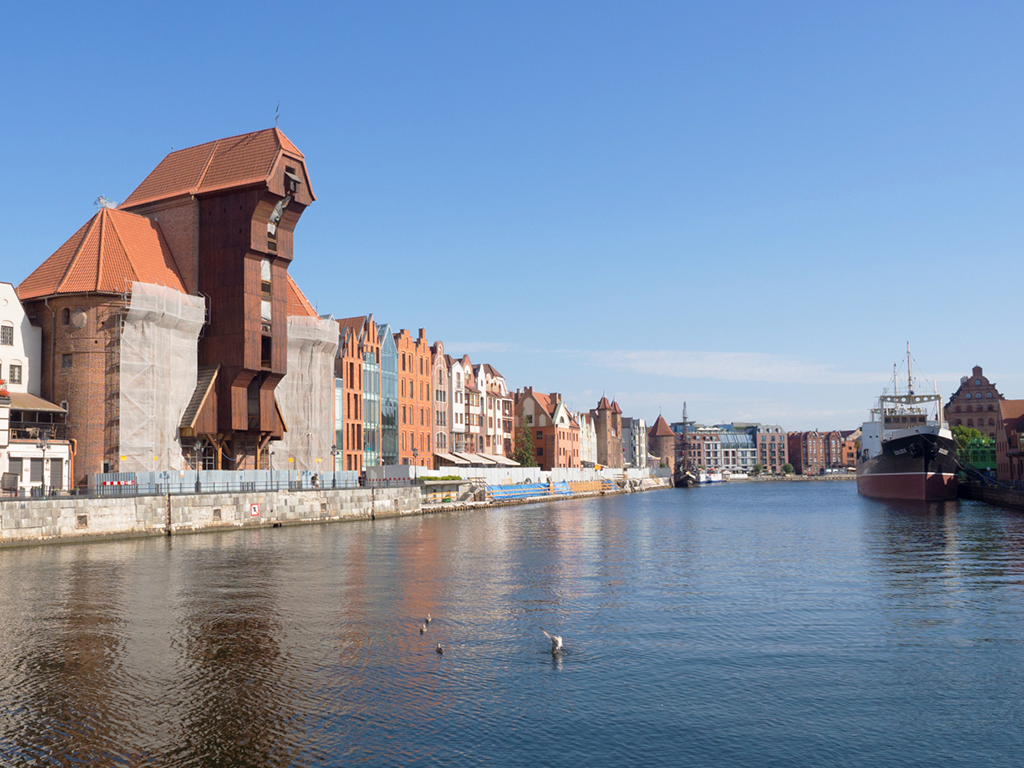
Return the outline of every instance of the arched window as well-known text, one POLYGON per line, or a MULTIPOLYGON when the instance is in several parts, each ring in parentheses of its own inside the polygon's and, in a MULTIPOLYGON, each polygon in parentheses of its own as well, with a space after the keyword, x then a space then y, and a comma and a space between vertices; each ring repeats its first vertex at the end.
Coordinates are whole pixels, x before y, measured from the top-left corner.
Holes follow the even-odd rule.
POLYGON ((62 319, 62 325, 70 325, 70 308, 64 308, 61 313, 62 319))
POLYGON ((975 426, 974 425, 973 419, 968 419, 967 424, 967 426, 971 427, 975 426))
POLYGON ((443 370, 439 368, 437 377, 438 381, 437 382, 439 385, 443 385, 443 370))
POLYGON ((986 394, 986 398, 990 399, 993 397, 992 392, 987 392, 986 394))
POLYGON ((980 378, 975 380, 975 385, 978 386, 982 385, 981 384, 980 378))
POLYGON ((13 346, 14 340, 14 331, 13 324, 9 322, 0 323, 0 345, 13 346))
POLYGON ((969 392, 965 394, 965 399, 971 399, 972 395, 969 392))
POLYGON ((992 411, 994 410, 994 406, 991 404, 989 404, 987 409, 988 411, 992 411))

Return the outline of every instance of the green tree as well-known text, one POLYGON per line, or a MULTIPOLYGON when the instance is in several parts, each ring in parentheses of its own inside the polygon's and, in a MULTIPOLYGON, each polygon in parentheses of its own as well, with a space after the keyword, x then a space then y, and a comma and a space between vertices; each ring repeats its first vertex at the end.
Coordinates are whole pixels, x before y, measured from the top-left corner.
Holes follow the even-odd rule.
POLYGON ((525 420, 529 418, 524 416, 524 421, 515 439, 515 445, 512 458, 524 467, 533 467, 537 466, 535 455, 535 450, 533 438, 532 425, 525 420))
POLYGON ((794 468, 792 464, 788 463, 785 463, 782 468, 783 474, 790 475, 794 473, 794 468))
POLYGON ((963 462, 967 461, 968 448, 970 441, 978 439, 987 440, 985 435, 975 428, 960 425, 952 427, 952 433, 958 444, 958 458, 963 462))
POLYGON ((758 463, 752 466, 752 474, 756 476, 760 475, 764 469, 764 465, 758 463))

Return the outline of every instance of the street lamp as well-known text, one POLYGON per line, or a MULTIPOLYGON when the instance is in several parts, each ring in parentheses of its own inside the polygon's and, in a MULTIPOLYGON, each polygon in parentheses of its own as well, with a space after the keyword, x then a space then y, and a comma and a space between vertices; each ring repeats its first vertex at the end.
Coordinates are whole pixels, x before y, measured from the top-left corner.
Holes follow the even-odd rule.
POLYGON ((417 461, 419 453, 418 448, 416 448, 414 443, 412 451, 414 462, 413 482, 415 482, 418 477, 418 463, 417 461))
POLYGON ((44 497, 46 494, 46 460, 45 455, 46 451, 49 446, 49 438, 50 432, 49 428, 41 428, 36 446, 42 452, 42 477, 41 492, 44 497))

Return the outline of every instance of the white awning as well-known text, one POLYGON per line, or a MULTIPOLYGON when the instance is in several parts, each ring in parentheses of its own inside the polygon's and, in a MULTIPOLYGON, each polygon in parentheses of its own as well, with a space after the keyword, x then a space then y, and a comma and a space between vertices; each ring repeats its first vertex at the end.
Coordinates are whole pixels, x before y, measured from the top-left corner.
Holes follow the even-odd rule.
POLYGON ((470 463, 453 455, 445 452, 434 452, 434 456, 445 462, 455 465, 466 465, 470 463))
POLYGON ((489 455, 488 457, 500 465, 507 466, 520 466, 519 463, 506 457, 502 455, 489 455))
POLYGON ((484 454, 472 454, 460 452, 456 452, 454 455, 470 464, 485 465, 492 465, 497 463, 484 454))

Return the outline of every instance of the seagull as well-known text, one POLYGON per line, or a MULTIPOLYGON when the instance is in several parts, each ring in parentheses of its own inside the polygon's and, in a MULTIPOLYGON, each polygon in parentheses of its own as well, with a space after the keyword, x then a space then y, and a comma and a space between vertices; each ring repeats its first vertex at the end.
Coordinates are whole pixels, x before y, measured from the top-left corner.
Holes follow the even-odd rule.
POLYGON ((427 616, 426 614, 425 623, 428 624, 432 621, 431 616, 428 612, 427 616))
POLYGON ((427 629, 427 624, 422 624, 419 630, 420 634, 424 634, 425 633, 427 629))
POLYGON ((440 655, 444 653, 443 648, 439 642, 436 647, 436 653, 440 655))
POLYGON ((551 642, 552 646, 552 655, 559 653, 562 649, 563 645, 562 636, 552 635, 542 628, 542 631, 551 642))

